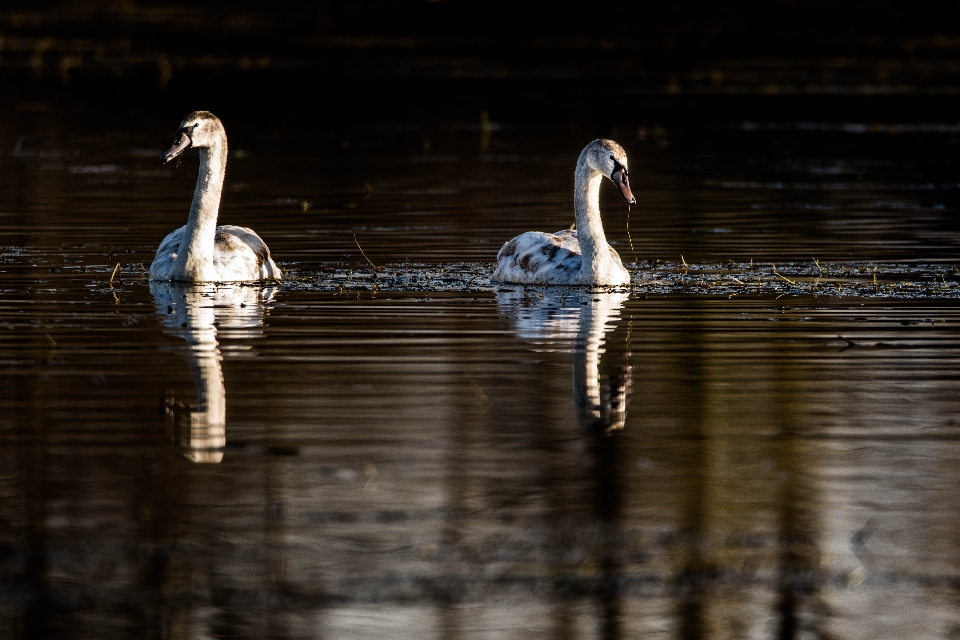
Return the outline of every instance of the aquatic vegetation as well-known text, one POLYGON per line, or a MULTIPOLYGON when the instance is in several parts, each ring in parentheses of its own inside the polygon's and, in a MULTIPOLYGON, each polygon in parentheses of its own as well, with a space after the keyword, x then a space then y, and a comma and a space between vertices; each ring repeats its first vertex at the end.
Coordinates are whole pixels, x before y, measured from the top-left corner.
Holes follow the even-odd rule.
MULTIPOLYGON (((628 291, 641 295, 658 295, 675 294, 720 296, 763 295, 884 297, 925 299, 960 298, 960 271, 943 265, 890 264, 827 264, 816 261, 807 263, 771 264, 728 263, 691 265, 684 261, 673 263, 649 261, 632 265, 630 286, 598 287, 569 287, 573 289, 628 291)), ((438 265, 403 263, 374 268, 361 265, 338 265, 315 270, 286 266, 288 276, 283 289, 348 292, 352 291, 491 292, 503 290, 537 289, 542 287, 491 282, 493 264, 461 263, 438 265)))
MULTIPOLYGON (((784 263, 723 263, 691 264, 682 259, 678 262, 647 261, 628 265, 631 271, 630 286, 568 286, 572 289, 629 291, 637 295, 668 295, 735 296, 758 295, 793 296, 830 296, 909 299, 960 299, 960 268, 943 264, 884 263, 832 264, 819 261, 784 263)), ((469 262, 434 264, 404 262, 374 267, 370 264, 334 264, 317 267, 284 263, 285 279, 278 291, 389 292, 495 292, 505 290, 534 290, 556 288, 491 282, 494 264, 469 262)), ((91 265, 57 263, 46 257, 15 250, 0 252, 0 267, 17 270, 25 291, 58 290, 81 280, 88 289, 110 295, 122 292, 124 288, 148 282, 149 274, 141 263, 91 265)), ((262 286, 255 282, 241 286, 262 286)))

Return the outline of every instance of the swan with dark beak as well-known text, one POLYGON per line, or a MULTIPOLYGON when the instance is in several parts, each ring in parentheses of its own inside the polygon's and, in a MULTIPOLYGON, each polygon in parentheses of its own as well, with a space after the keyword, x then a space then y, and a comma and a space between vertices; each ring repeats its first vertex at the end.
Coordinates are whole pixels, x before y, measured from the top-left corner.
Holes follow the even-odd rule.
POLYGON ((628 204, 637 203, 629 187, 626 152, 615 141, 601 139, 590 142, 580 154, 575 171, 574 206, 576 229, 559 231, 553 234, 538 232, 526 232, 506 242, 498 253, 496 269, 492 277, 493 281, 550 285, 626 285, 630 283, 630 273, 624 267, 618 254, 606 240, 600 216, 599 199, 600 184, 606 177, 613 181, 628 204))
POLYGON ((199 175, 187 224, 167 235, 159 247, 150 269, 151 280, 190 282, 247 282, 267 279, 280 280, 281 272, 271 257, 268 247, 254 231, 248 228, 230 225, 216 226, 227 160, 227 139, 222 123, 210 112, 196 111, 189 114, 182 122, 173 145, 159 157, 162 163, 168 163, 192 148, 198 148, 200 159, 199 175))

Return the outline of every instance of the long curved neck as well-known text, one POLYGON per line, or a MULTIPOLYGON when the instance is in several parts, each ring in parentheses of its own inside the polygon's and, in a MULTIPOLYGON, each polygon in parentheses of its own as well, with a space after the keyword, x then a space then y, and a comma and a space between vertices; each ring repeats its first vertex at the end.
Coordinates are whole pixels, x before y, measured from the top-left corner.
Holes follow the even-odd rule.
POLYGON ((593 278, 595 274, 603 273, 602 265, 610 259, 609 246, 606 240, 600 217, 599 198, 599 189, 604 176, 594 169, 586 162, 586 149, 578 159, 575 174, 574 201, 577 234, 582 257, 581 278, 585 280, 593 278))
POLYGON ((179 278, 197 281, 212 281, 217 279, 213 269, 213 252, 217 219, 227 159, 227 144, 226 137, 222 135, 213 146, 199 148, 200 163, 198 179, 188 221, 181 242, 174 270, 179 278))

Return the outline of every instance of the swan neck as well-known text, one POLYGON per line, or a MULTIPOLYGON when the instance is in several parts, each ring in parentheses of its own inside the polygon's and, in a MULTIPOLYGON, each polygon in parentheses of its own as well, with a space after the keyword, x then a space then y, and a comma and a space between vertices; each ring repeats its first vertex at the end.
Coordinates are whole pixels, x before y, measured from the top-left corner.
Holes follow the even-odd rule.
POLYGON ((187 279, 197 281, 211 281, 216 279, 213 269, 213 258, 217 221, 227 160, 227 143, 225 135, 221 137, 213 146, 199 148, 200 165, 198 179, 190 212, 178 255, 176 269, 187 279))
POLYGON ((583 260, 581 273, 588 276, 593 274, 599 265, 609 259, 609 249, 600 217, 599 192, 603 175, 588 164, 585 153, 580 156, 576 167, 574 200, 577 235, 583 260))

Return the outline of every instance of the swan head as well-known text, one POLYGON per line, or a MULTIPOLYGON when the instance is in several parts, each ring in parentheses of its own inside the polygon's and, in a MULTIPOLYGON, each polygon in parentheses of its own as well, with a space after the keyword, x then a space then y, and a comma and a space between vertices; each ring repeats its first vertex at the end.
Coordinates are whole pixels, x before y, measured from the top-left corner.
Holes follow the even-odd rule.
POLYGON ((225 137, 225 131, 221 122, 216 116, 207 111, 193 111, 182 121, 173 145, 161 155, 160 160, 165 164, 178 157, 192 147, 202 148, 207 147, 213 147, 219 145, 225 137))
POLYGON ((624 199, 630 204, 635 204, 636 200, 630 188, 628 178, 627 158, 626 153, 622 147, 614 141, 605 139, 598 139, 587 145, 582 154, 588 165, 596 171, 609 178, 615 183, 624 199))

